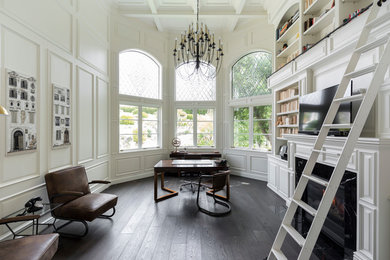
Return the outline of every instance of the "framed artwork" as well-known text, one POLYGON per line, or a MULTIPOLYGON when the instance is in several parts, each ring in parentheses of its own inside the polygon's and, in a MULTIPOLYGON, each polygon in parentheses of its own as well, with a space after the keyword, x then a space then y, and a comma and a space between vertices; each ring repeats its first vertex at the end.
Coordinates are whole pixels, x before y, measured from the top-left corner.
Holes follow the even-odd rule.
POLYGON ((8 110, 10 111, 10 115, 7 119, 7 152, 11 153, 28 150, 35 150, 37 147, 37 142, 36 119, 37 115, 36 88, 36 78, 22 75, 14 71, 6 70, 6 82, 8 94, 7 95, 8 110))
POLYGON ((57 147, 66 145, 70 145, 70 134, 71 128, 70 124, 71 120, 71 108, 70 110, 71 102, 70 89, 68 88, 53 84, 53 98, 52 102, 53 106, 53 126, 52 141, 53 147, 57 147))

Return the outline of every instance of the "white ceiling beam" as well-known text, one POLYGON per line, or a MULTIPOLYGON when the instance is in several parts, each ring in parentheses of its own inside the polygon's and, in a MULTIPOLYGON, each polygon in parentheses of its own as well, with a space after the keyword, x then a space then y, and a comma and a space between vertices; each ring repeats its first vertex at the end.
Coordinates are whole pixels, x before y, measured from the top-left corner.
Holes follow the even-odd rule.
MULTIPOLYGON (((157 14, 157 6, 155 2, 155 0, 148 0, 146 1, 149 6, 150 10, 151 10, 152 14, 157 14)), ((163 31, 163 27, 159 18, 158 17, 154 17, 154 22, 158 30, 158 31, 162 32, 163 31)))
MULTIPOLYGON (((143 18, 147 17, 152 18, 150 17, 167 18, 193 18, 194 13, 188 11, 180 12, 159 12, 155 14, 150 12, 140 11, 120 11, 120 14, 130 17, 143 18)), ((267 13, 263 11, 259 12, 246 12, 239 14, 235 12, 211 12, 205 13, 207 12, 203 12, 198 16, 201 18, 229 18, 235 17, 246 18, 260 18, 267 17, 267 13)))
MULTIPOLYGON (((240 15, 242 13, 244 6, 245 8, 246 0, 237 0, 235 6, 234 4, 235 11, 236 9, 236 14, 240 15)), ((238 15, 237 17, 231 19, 231 23, 229 27, 228 25, 228 30, 231 32, 233 32, 235 29, 237 25, 239 19, 238 15)))

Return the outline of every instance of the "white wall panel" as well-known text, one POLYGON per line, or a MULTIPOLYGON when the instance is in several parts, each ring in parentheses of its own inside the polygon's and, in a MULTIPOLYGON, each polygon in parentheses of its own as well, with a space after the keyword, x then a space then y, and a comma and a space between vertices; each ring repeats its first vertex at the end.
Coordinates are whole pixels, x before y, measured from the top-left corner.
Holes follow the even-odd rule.
POLYGON ((109 129, 109 110, 110 112, 109 103, 109 94, 108 83, 98 78, 97 81, 97 121, 97 157, 108 155, 109 149, 109 135, 108 137, 109 129))
POLYGON ((246 156, 233 154, 227 154, 226 157, 229 163, 229 164, 232 168, 241 169, 246 169, 246 156))
POLYGON ((137 171, 141 170, 141 161, 140 163, 141 158, 139 157, 133 157, 131 158, 119 159, 115 162, 117 162, 116 169, 117 174, 115 175, 121 175, 133 172, 137 172, 137 171))
POLYGON ((116 27, 118 36, 126 38, 129 43, 136 44, 140 44, 140 31, 129 27, 123 24, 119 23, 118 23, 116 27))
POLYGON ((78 57, 91 66, 98 69, 104 73, 108 73, 108 46, 94 35, 94 33, 89 30, 88 27, 79 21, 78 26, 78 57))
MULTIPOLYGON (((72 94, 72 63, 58 56, 53 53, 49 53, 49 82, 52 83, 47 85, 48 101, 48 114, 49 116, 47 121, 49 138, 51 140, 52 130, 53 132, 52 112, 52 94, 53 96, 52 88, 52 84, 56 84, 70 89, 72 94)), ((54 169, 70 165, 72 165, 72 146, 70 145, 60 147, 53 149, 51 141, 48 141, 48 150, 52 150, 48 154, 48 169, 54 169)), ((71 100, 71 108, 76 103, 75 100, 71 100)), ((72 119, 71 125, 73 130, 74 129, 73 125, 75 121, 73 117, 72 119)), ((73 136, 73 131, 71 131, 71 136, 73 136)))
POLYGON ((94 119, 93 121, 94 111, 93 97, 94 93, 93 88, 94 87, 93 76, 92 74, 82 69, 78 68, 78 80, 77 84, 78 102, 78 134, 77 138, 78 152, 78 161, 79 163, 87 161, 92 160, 94 155, 93 153, 94 147, 93 148, 94 132, 94 119))
POLYGON ((39 50, 39 45, 31 41, 27 38, 12 30, 7 28, 5 28, 3 32, 4 38, 4 56, 5 60, 4 67, 7 69, 14 70, 18 73, 22 73, 28 76, 33 76, 37 79, 39 68, 38 70, 39 50))
POLYGON ((267 174, 267 158, 263 157, 259 157, 251 156, 250 159, 250 170, 254 172, 267 174))
POLYGON ((161 37, 157 37, 150 35, 145 35, 145 47, 155 50, 159 53, 166 53, 166 44, 167 44, 165 39, 161 37))
POLYGON ((87 168, 86 169, 87 174, 89 181, 96 180, 104 180, 108 178, 108 162, 103 162, 103 163, 87 168))
POLYGON ((78 0, 78 7, 79 17, 83 17, 83 22, 87 22, 88 24, 101 39, 101 40, 108 41, 108 20, 109 20, 107 12, 97 3, 100 1, 92 0, 78 0))
POLYGON ((23 179, 27 176, 33 176, 31 175, 39 176, 38 169, 37 156, 38 156, 36 151, 18 152, 19 154, 10 155, 5 158, 4 161, 2 179, 2 183, 7 182, 12 180, 23 179))
POLYGON ((72 16, 59 5, 57 1, 49 0, 30 1, 20 0, 3 0, 4 8, 10 13, 24 22, 29 26, 31 26, 36 30, 55 42, 57 44, 70 52, 72 44, 72 16))
POLYGON ((144 156, 144 169, 147 170, 154 169, 155 164, 157 164, 160 160, 165 159, 166 159, 164 155, 162 154, 157 154, 155 155, 150 155, 144 156))

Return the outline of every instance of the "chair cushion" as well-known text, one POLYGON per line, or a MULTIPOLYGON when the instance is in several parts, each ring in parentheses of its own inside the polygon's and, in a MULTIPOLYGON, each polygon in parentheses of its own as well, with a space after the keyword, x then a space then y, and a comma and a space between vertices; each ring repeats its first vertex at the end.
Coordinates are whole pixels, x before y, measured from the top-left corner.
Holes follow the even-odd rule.
POLYGON ((59 208, 55 210, 54 215, 58 218, 93 221, 96 218, 115 206, 117 203, 117 197, 116 195, 100 193, 98 194, 93 194, 87 194, 83 196, 69 202, 59 208))
POLYGON ((47 260, 52 259, 57 250, 58 246, 58 234, 48 234, 42 235, 30 236, 22 238, 11 240, 4 241, 0 243, 0 253, 1 259, 23 260, 27 259, 32 260, 47 260))

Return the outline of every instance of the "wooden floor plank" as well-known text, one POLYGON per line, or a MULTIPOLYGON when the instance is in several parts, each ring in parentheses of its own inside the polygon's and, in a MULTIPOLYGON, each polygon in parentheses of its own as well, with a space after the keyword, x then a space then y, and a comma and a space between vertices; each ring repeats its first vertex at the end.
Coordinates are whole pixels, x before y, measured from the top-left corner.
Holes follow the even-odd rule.
MULTIPOLYGON (((196 204, 196 194, 184 189, 178 196, 158 203, 154 203, 153 196, 153 177, 112 186, 104 192, 119 195, 117 211, 112 220, 98 219, 88 224, 90 231, 86 237, 79 239, 60 238, 60 245, 54 259, 170 259, 174 260, 189 259, 262 259, 267 256, 286 209, 285 202, 267 188, 265 182, 240 177, 231 176, 231 199, 232 213, 224 217, 212 217, 198 211, 196 204)), ((183 179, 169 176, 165 178, 165 185, 177 191, 183 179)), ((289 259, 296 254, 296 248, 291 241, 287 239, 286 254, 289 259)), ((201 201, 208 207, 213 208, 212 198, 201 195, 201 201)), ((80 227, 71 225, 68 230, 78 231, 80 227)))

